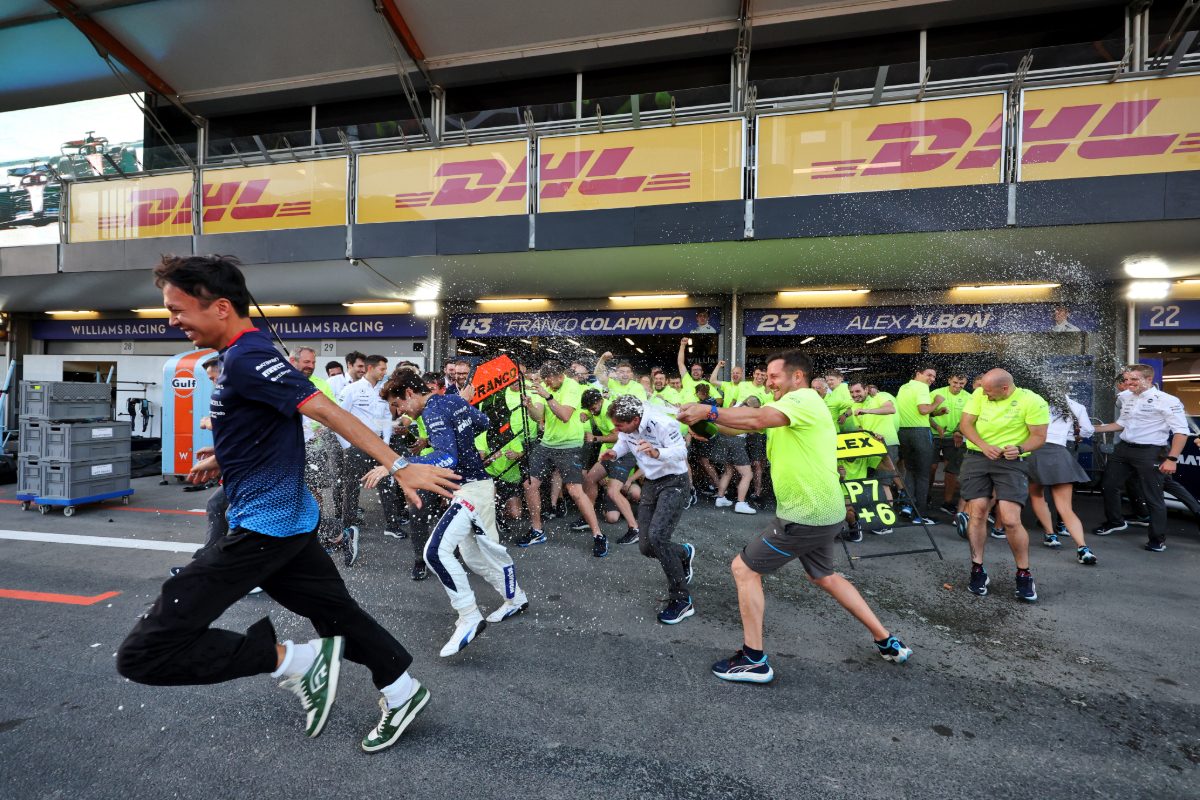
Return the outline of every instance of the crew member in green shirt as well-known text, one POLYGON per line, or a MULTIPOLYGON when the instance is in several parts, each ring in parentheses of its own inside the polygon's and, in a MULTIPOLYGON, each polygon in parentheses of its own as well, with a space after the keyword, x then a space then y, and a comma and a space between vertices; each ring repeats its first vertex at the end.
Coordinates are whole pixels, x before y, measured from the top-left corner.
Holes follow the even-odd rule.
POLYGON ((763 617, 765 602, 761 576, 775 572, 794 559, 799 559, 812 582, 833 597, 869 630, 881 657, 900 664, 913 652, 887 630, 855 587, 834 569, 835 543, 844 523, 845 507, 836 464, 837 433, 823 401, 808 387, 814 371, 810 358, 795 349, 767 359, 768 386, 772 389, 773 401, 760 408, 745 406, 721 409, 695 403, 682 408, 677 418, 689 424, 710 420, 727 433, 767 430, 769 459, 772 463, 778 516, 764 532, 754 535, 732 564, 743 628, 743 646, 732 656, 713 665, 713 673, 723 680, 760 683, 770 682, 774 674, 763 648, 763 617))
POLYGON ((965 451, 964 442, 959 428, 962 412, 971 395, 965 388, 968 376, 960 372, 954 372, 948 377, 948 385, 932 391, 931 397, 942 397, 943 403, 929 417, 930 426, 934 436, 934 462, 931 472, 931 483, 939 463, 944 463, 944 485, 942 510, 953 516, 960 510, 954 501, 958 491, 958 477, 965 451))
POLYGON ((848 388, 845 383, 843 373, 836 369, 829 369, 824 374, 825 382, 829 390, 825 396, 824 400, 836 425, 843 431, 856 429, 853 422, 847 427, 845 414, 849 411, 853 401, 848 388))
MULTIPOLYGON (((896 492, 891 497, 905 497, 905 487, 898 471, 899 452, 894 401, 885 392, 872 397, 863 383, 855 381, 849 387, 852 403, 849 413, 861 429, 881 438, 887 450, 887 457, 881 457, 874 466, 872 476, 881 482, 886 492, 889 482, 896 492)), ((873 534, 881 535, 891 533, 892 529, 882 524, 869 529, 873 534)))
POLYGON ((740 403, 744 400, 743 393, 747 391, 751 384, 745 380, 744 369, 739 366, 733 366, 730 371, 730 381, 718 381, 719 374, 725 367, 727 362, 722 359, 716 363, 709 378, 709 383, 719 388, 722 407, 731 407, 740 403))
POLYGON ((1029 485, 1027 455, 1044 444, 1049 424, 1049 411, 1047 401, 1031 391, 1016 387, 1011 374, 1001 369, 992 369, 983 375, 982 386, 973 393, 963 410, 960 426, 967 448, 959 478, 963 499, 967 502, 968 530, 972 565, 968 590, 979 596, 987 595, 990 581, 983 564, 987 533, 988 506, 994 494, 996 501, 995 515, 1004 528, 1016 564, 1015 595, 1026 602, 1037 601, 1036 586, 1029 569, 1027 532, 1021 521, 1021 511, 1028 497, 1029 485))
POLYGON ((701 363, 693 363, 690 368, 687 367, 685 358, 687 346, 693 342, 689 337, 683 337, 681 341, 677 356, 677 364, 679 371, 681 383, 681 400, 685 403, 692 403, 697 402, 695 387, 700 384, 708 385, 710 398, 720 401, 721 397, 720 391, 708 381, 704 380, 704 372, 701 363))
POLYGON ((531 531, 515 540, 518 546, 524 547, 545 542, 546 538, 542 525, 541 498, 541 483, 557 470, 561 476, 565 488, 593 534, 593 557, 602 558, 608 554, 607 539, 600 530, 594 508, 583 490, 582 453, 587 425, 581 418, 583 386, 566 376, 563 364, 554 360, 545 362, 539 372, 539 380, 534 383, 534 392, 545 404, 538 404, 526 396, 525 403, 530 415, 536 420, 545 424, 542 439, 533 448, 529 456, 529 476, 525 487, 526 503, 531 519, 531 531))
POLYGON ((915 371, 912 379, 901 387, 896 396, 900 455, 905 471, 905 483, 909 489, 913 506, 913 521, 924 525, 937 524, 928 517, 927 508, 930 488, 930 470, 933 464, 933 443, 929 421, 929 414, 937 409, 945 399, 931 397, 930 388, 936 378, 936 369, 931 366, 921 365, 915 371))
POLYGON ((639 381, 634 380, 632 364, 626 360, 616 362, 614 373, 610 375, 607 365, 608 360, 613 358, 612 352, 605 352, 600 357, 596 364, 594 372, 599 386, 606 389, 610 398, 614 398, 623 395, 633 395, 643 400, 647 399, 646 391, 639 381))

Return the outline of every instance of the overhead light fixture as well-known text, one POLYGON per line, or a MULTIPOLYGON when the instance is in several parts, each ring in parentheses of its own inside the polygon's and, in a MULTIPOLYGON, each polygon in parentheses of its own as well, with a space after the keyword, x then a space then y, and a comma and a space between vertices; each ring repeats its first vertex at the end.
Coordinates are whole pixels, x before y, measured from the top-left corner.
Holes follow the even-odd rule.
POLYGON ((528 345, 532 345, 533 344, 531 340, 522 338, 523 339, 519 339, 519 341, 528 345))
POLYGON ((635 347, 636 351, 640 354, 644 354, 645 351, 641 348, 639 347, 635 347))
POLYGON ((815 339, 815 336, 808 336, 807 338, 803 339, 800 343, 802 346, 811 342, 815 339))
POLYGON ((267 305, 255 306, 254 308, 259 309, 264 312, 269 311, 279 311, 296 310, 298 306, 291 304, 274 304, 272 305, 267 305))
POLYGON ((474 351, 468 350, 470 349, 465 349, 460 347, 456 350, 460 354, 471 355, 475 355, 474 351))
POLYGON ((426 318, 439 316, 439 306, 436 300, 418 300, 413 303, 413 312, 418 317, 426 318))
POLYGON ((543 348, 545 351, 557 354, 560 352, 558 350, 547 346, 543 348))
POLYGON ((406 301, 357 301, 341 303, 344 307, 352 309, 358 309, 379 310, 389 307, 399 307, 408 308, 411 304, 406 301))
POLYGON ((483 347, 485 347, 488 345, 485 343, 477 340, 471 339, 465 339, 464 341, 483 347))
POLYGON ((139 308, 131 309, 131 312, 147 316, 164 317, 168 317, 172 314, 168 309, 161 307, 154 307, 150 308, 139 308))
POLYGON ((848 288, 844 289, 824 289, 802 290, 787 290, 778 292, 779 298, 792 298, 809 296, 816 297, 838 295, 862 295, 869 294, 871 290, 864 288, 848 288))
POLYGON ((1023 291, 1047 289, 1051 289, 1061 287, 1061 283, 1028 283, 1026 284, 1001 284, 979 285, 966 285, 951 287, 956 291, 1023 291))
POLYGON ((548 302, 548 298, 480 298, 475 301, 480 305, 495 304, 535 304, 548 302))
POLYGON ((634 295, 626 295, 610 296, 609 299, 615 302, 632 302, 687 299, 689 295, 685 293, 676 293, 674 294, 656 294, 634 295))
POLYGON ((573 345, 577 347, 581 347, 580 343, 568 337, 566 341, 573 345))
POLYGON ((880 336, 874 337, 870 339, 865 342, 867 344, 871 344, 876 343, 885 339, 888 338, 885 334, 880 336))
POLYGON ((584 347, 585 350, 593 354, 597 354, 597 351, 593 349, 588 347, 584 347))
POLYGON ((1175 282, 1178 284, 1183 285, 1193 285, 1200 284, 1200 279, 1183 279, 1175 282))
POLYGON ((1123 269, 1129 277, 1140 279, 1163 278, 1169 277, 1170 270, 1166 262, 1159 258, 1153 257, 1142 257, 1128 260, 1124 262, 1123 269))
POLYGON ((44 312, 48 315, 53 316, 69 316, 92 315, 98 314, 100 312, 93 310, 53 310, 44 312))
POLYGON ((1132 300, 1159 300, 1167 298, 1170 293, 1170 283, 1166 281, 1135 281, 1130 283, 1126 293, 1126 298, 1132 300))
POLYGON ((631 346, 636 346, 635 343, 631 338, 627 337, 623 337, 625 342, 626 342, 631 346))

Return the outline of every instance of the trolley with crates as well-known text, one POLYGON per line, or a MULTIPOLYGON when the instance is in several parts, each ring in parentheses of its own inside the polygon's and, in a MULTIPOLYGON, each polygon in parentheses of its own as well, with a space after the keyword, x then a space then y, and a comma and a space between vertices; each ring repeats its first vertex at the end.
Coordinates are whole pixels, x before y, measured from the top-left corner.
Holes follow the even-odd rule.
POLYGON ((131 423, 113 419, 111 387, 106 383, 22 381, 20 388, 20 418, 17 498, 25 511, 35 506, 44 515, 54 508, 61 508, 65 516, 73 516, 78 507, 118 499, 127 504, 134 491, 130 485, 131 423))

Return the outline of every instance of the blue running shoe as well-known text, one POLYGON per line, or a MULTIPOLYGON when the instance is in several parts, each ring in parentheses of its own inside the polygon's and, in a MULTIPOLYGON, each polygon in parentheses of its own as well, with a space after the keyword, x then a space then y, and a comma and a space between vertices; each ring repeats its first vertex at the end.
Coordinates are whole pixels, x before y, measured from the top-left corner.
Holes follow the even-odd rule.
POLYGON ((992 527, 989 533, 990 538, 999 539, 1006 539, 1006 532, 1002 529, 998 527, 992 527))
POLYGON ((1092 566, 1097 565, 1097 559, 1093 552, 1086 546, 1077 547, 1077 559, 1080 564, 1092 566))
POLYGON ((876 646, 881 657, 890 662, 900 664, 906 662, 912 654, 912 649, 905 646, 895 635, 889 637, 883 644, 876 642, 876 646))
POLYGON ((691 584, 694 576, 693 563, 696 551, 693 545, 689 543, 683 543, 686 552, 683 561, 687 584, 691 584))
POLYGON ((988 586, 990 583, 990 579, 986 571, 982 566, 977 569, 973 567, 970 575, 969 586, 969 591, 979 596, 986 596, 988 593, 988 586))
POLYGON ((695 613, 690 597, 684 600, 675 600, 670 602, 657 616, 658 621, 663 624, 672 625, 677 624, 695 613))
POLYGON ((1043 543, 1047 548, 1058 549, 1062 546, 1057 533, 1051 533, 1049 534, 1045 534, 1043 543))
POLYGON ((602 558, 608 556, 608 545, 606 536, 602 534, 602 535, 593 537, 593 548, 592 555, 597 558, 602 558))
POLYGON ((517 537, 514 541, 518 546, 523 548, 542 543, 547 541, 546 536, 543 530, 535 529, 531 528, 529 532, 523 535, 517 537))
POLYGON ((969 516, 964 512, 957 512, 954 518, 954 526, 960 538, 965 540, 968 539, 968 532, 969 516))
POLYGON ((751 661, 740 648, 734 655, 725 660, 714 663, 712 667, 712 673, 722 680, 734 682, 745 682, 763 684, 770 682, 773 678, 774 674, 765 653, 760 661, 751 661))
POLYGON ((1024 575, 1018 570, 1015 580, 1016 585, 1014 593, 1017 598, 1027 602, 1035 602, 1038 598, 1036 590, 1036 585, 1032 576, 1027 571, 1024 575))

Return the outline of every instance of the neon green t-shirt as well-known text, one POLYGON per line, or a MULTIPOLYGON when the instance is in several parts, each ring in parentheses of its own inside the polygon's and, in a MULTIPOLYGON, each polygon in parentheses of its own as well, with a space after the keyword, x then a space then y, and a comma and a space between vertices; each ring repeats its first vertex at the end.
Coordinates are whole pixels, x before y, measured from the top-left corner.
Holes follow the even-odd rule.
POLYGON ((627 384, 622 385, 614 378, 609 378, 607 382, 607 386, 610 397, 616 397, 624 395, 633 395, 643 400, 647 400, 645 389, 639 381, 631 379, 627 384))
POLYGON ((913 427, 929 427, 928 414, 921 414, 918 409, 918 405, 928 404, 932 402, 929 386, 923 382, 913 379, 902 386, 897 393, 895 404, 898 416, 898 427, 902 428, 913 427))
POLYGON ((813 390, 805 388, 793 391, 766 405, 783 413, 789 421, 789 426, 767 428, 767 455, 771 465, 777 504, 777 516, 785 521, 814 526, 832 525, 845 519, 845 511, 836 461, 837 433, 822 398, 813 390))
POLYGON ((554 413, 547 400, 545 411, 545 427, 542 442, 545 446, 558 449, 579 447, 583 445, 585 433, 588 429, 588 423, 581 421, 579 412, 582 407, 583 386, 570 378, 564 378, 562 385, 550 395, 558 405, 575 409, 566 422, 562 421, 554 413))
MULTIPOLYGON (((615 429, 615 424, 609 415, 609 411, 611 404, 611 400, 607 399, 603 403, 601 410, 594 418, 596 425, 600 432, 600 436, 609 436, 615 429)), ((613 447, 615 443, 602 443, 600 451, 601 453, 613 447)), ((588 424, 590 429, 591 421, 588 424)))
MULTIPOLYGON (((863 414, 855 417, 861 429, 882 436, 885 444, 894 446, 899 444, 898 433, 896 423, 896 413, 883 415, 877 414, 863 414)), ((867 396, 862 403, 853 403, 851 408, 872 410, 882 407, 887 401, 893 401, 891 396, 881 393, 874 397, 867 396)))
POLYGON ((938 408, 945 408, 949 410, 946 414, 937 416, 930 416, 930 427, 935 423, 946 432, 947 437, 958 431, 963 410, 972 394, 964 388, 956 394, 952 393, 949 386, 944 386, 931 392, 931 397, 939 396, 943 397, 943 404, 938 408))
POLYGON ((740 403, 747 395, 747 387, 753 387, 752 382, 743 379, 740 383, 727 382, 720 382, 719 389, 722 400, 721 407, 731 407, 740 403))
MULTIPOLYGON (((417 420, 418 439, 424 439, 428 444, 428 432, 422 415, 417 420)), ((433 448, 427 444, 428 445, 419 451, 419 455, 427 455, 435 451, 433 448)))
MULTIPOLYGON (((975 416, 975 427, 981 438, 988 444, 1001 448, 1022 443, 1028 437, 1030 425, 1046 425, 1050 422, 1047 400, 1028 390, 1016 388, 1010 396, 998 401, 992 401, 985 395, 983 388, 978 388, 971 396, 962 412, 975 416)), ((965 444, 969 450, 980 451, 979 447, 969 441, 965 444)))
POLYGON ((709 382, 705 380, 695 380, 689 373, 685 373, 681 378, 681 387, 680 394, 681 402, 686 403, 690 403, 699 402, 695 392, 695 387, 702 384, 709 387, 710 395, 710 399, 716 399, 720 400, 722 396, 720 390, 709 382))
POLYGON ((830 390, 824 398, 824 401, 835 424, 839 426, 838 419, 841 414, 850 408, 853 402, 847 386, 843 381, 836 389, 830 390))
POLYGON ((649 402, 664 405, 677 406, 681 404, 680 392, 666 385, 662 390, 653 392, 649 398, 649 402))

